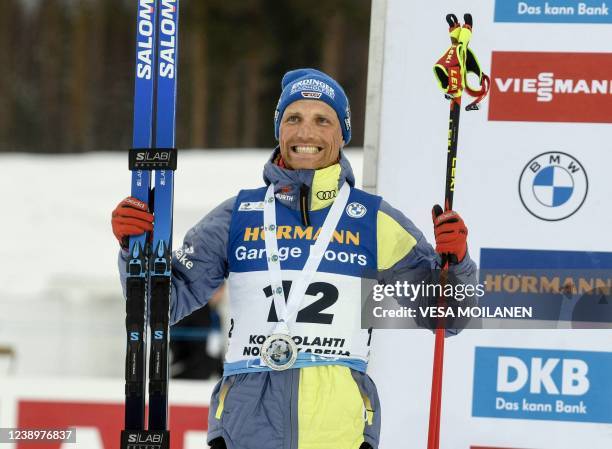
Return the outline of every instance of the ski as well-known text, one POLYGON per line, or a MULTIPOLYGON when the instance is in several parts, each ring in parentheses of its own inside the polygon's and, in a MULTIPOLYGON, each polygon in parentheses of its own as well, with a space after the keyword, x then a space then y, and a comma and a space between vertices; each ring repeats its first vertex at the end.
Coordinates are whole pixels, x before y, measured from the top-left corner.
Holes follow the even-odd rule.
POLYGON ((155 223, 153 234, 153 251, 150 262, 151 342, 149 377, 149 430, 166 430, 168 422, 168 348, 169 308, 171 281, 171 269, 173 190, 174 185, 173 172, 176 166, 175 131, 176 106, 178 35, 178 0, 159 0, 157 75, 157 99, 155 141, 160 160, 169 162, 164 168, 155 171, 154 209, 155 223))
MULTIPOLYGON (((148 235, 146 233, 129 239, 129 259, 127 265, 126 296, 126 320, 127 342, 125 374, 125 430, 143 430, 145 423, 147 332, 146 325, 148 265, 148 235)), ((130 152, 130 160, 138 151, 153 147, 153 129, 155 65, 155 56, 157 0, 139 0, 137 14, 134 106, 133 119, 133 148, 130 152)), ((151 172, 143 168, 132 170, 131 196, 148 204, 150 194, 151 172)))
POLYGON ((168 410, 168 337, 171 278, 173 195, 173 172, 176 168, 175 127, 178 36, 178 0, 138 0, 133 148, 129 153, 129 167, 132 172, 132 196, 153 205, 154 225, 152 240, 145 234, 130 239, 127 284, 126 326, 127 334, 125 408, 125 428, 121 435, 121 449, 169 449, 168 410), (147 335, 147 316, 150 330, 148 426, 145 426, 147 335), (154 170, 154 190, 151 189, 151 178, 154 170))

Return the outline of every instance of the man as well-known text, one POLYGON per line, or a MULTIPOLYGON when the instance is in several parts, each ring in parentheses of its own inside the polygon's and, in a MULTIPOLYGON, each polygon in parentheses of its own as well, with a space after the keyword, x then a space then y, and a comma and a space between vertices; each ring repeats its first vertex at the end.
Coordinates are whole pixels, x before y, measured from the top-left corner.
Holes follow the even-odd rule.
MULTIPOLYGON (((301 69, 288 72, 282 79, 282 91, 275 113, 275 135, 280 144, 264 168, 265 188, 242 191, 213 210, 189 231, 179 252, 189 257, 191 269, 174 259, 170 318, 172 323, 204 305, 226 276, 229 284, 231 324, 223 378, 213 392, 210 409, 208 439, 213 448, 242 449, 377 449, 381 422, 380 406, 375 385, 366 373, 372 332, 361 328, 361 281, 365 278, 386 282, 408 278, 417 279, 440 263, 440 258, 411 221, 380 198, 355 188, 352 168, 340 149, 351 140, 349 101, 339 84, 329 76, 314 69, 301 69)), ((476 267, 467 254, 465 225, 456 212, 436 210, 434 221, 438 253, 449 254, 456 263, 450 268, 461 282, 472 282, 476 267)), ((147 212, 147 206, 130 200, 121 202, 113 214, 113 229, 118 240, 124 243, 127 236, 152 230, 153 217, 147 212)), ((123 274, 127 254, 123 250, 120 270, 123 274)))

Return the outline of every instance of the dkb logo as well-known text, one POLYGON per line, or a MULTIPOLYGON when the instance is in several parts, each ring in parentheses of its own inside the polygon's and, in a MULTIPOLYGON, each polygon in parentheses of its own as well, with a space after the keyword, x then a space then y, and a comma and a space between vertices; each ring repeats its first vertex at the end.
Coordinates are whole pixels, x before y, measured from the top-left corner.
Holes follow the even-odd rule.
POLYGON ((532 357, 530 366, 517 357, 499 356, 498 360, 497 381, 497 391, 514 393, 528 387, 530 393, 538 394, 544 391, 549 394, 582 395, 589 391, 588 371, 588 366, 583 360, 575 359, 563 359, 555 358, 545 359, 538 357, 532 357), (552 373, 560 364, 562 368, 561 385, 557 385, 552 377, 552 373))
POLYGON ((528 419, 612 423, 612 411, 602 398, 612 396, 612 381, 603 374, 612 369, 612 353, 602 352, 507 348, 476 347, 475 357, 472 416, 520 419, 528 419))

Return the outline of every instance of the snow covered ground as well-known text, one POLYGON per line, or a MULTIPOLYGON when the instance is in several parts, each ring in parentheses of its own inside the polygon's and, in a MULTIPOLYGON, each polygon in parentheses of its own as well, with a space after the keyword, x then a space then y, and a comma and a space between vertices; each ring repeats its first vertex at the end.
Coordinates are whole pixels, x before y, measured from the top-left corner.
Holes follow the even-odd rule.
MULTIPOLYGON (((42 155, 0 154, 2 213, 0 257, 0 346, 12 347, 16 354, 15 375, 47 375, 122 376, 124 351, 124 309, 117 273, 117 245, 110 227, 111 211, 130 191, 130 173, 127 168, 127 155, 120 153, 96 153, 81 155, 42 155)), ((189 228, 221 201, 236 194, 239 189, 262 186, 262 168, 270 154, 269 150, 241 149, 237 150, 193 150, 180 152, 175 184, 174 241, 177 246, 189 228)), ((349 149, 346 153, 351 162, 359 185, 362 177, 362 151, 349 149)))

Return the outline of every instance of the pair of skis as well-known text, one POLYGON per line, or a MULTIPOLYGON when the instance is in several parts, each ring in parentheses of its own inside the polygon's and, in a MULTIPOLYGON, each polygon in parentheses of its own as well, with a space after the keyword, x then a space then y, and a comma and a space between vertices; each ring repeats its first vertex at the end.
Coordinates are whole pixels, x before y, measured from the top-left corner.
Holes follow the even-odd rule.
POLYGON ((126 288, 126 321, 127 341, 125 381, 125 428, 121 435, 121 449, 169 449, 168 410, 168 336, 171 278, 171 252, 174 172, 176 168, 175 125, 178 42, 178 0, 138 0, 137 17, 133 147, 129 152, 129 167, 132 172, 131 196, 154 206, 154 229, 152 237, 147 233, 130 238, 126 288), (147 358, 147 321, 151 330, 149 366, 149 403, 148 424, 145 428, 145 418, 147 358))

